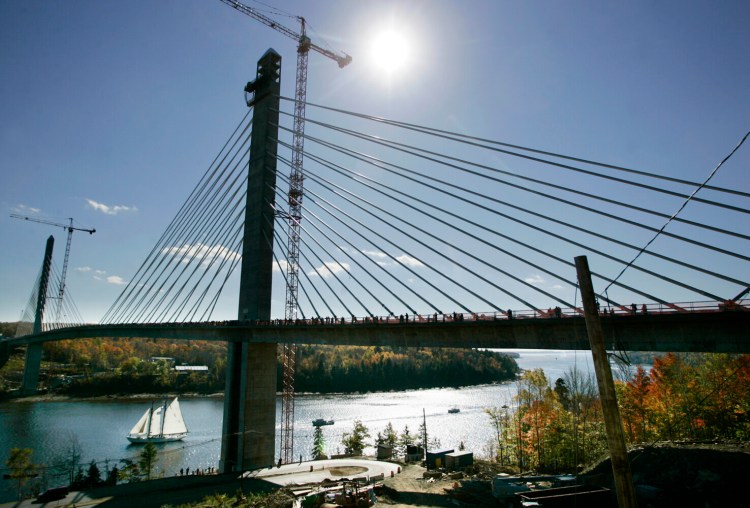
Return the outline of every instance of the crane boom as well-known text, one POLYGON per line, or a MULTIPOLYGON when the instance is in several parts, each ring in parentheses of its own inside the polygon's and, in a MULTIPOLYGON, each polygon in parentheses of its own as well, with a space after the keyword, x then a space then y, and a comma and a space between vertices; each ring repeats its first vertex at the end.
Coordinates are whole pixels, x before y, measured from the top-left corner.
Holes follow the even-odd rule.
MULTIPOLYGON (((219 0, 224 3, 298 42, 296 76, 292 160, 288 194, 289 212, 285 216, 288 222, 288 242, 285 315, 286 322, 293 322, 297 319, 298 297, 299 248, 302 214, 303 186, 304 177, 303 170, 305 112, 306 98, 308 56, 311 49, 337 62, 338 66, 342 68, 349 64, 353 58, 345 53, 336 53, 313 43, 306 34, 306 23, 304 17, 297 17, 301 27, 300 33, 295 32, 256 10, 235 0, 219 0)), ((295 344, 284 344, 282 350, 282 411, 280 455, 282 462, 287 463, 294 461, 293 444, 294 412, 294 377, 297 348, 295 344)))
MULTIPOLYGON (((340 68, 344 67, 352 61, 352 57, 344 52, 337 53, 313 43, 304 33, 298 33, 291 29, 281 24, 257 10, 245 5, 238 1, 234 0, 219 0, 223 3, 251 17, 256 20, 298 42, 300 46, 305 45, 309 48, 337 62, 340 68)), ((296 18, 302 22, 304 27, 304 18, 298 17, 296 18)))
POLYGON ((73 226, 73 218, 69 218, 69 224, 59 223, 47 220, 14 214, 9 215, 13 218, 64 228, 67 232, 67 237, 66 248, 62 271, 58 297, 57 309, 55 319, 59 321, 61 317, 63 299, 65 291, 65 283, 68 263, 72 239, 72 235, 74 231, 82 231, 91 234, 95 233, 96 229, 81 228, 73 226))

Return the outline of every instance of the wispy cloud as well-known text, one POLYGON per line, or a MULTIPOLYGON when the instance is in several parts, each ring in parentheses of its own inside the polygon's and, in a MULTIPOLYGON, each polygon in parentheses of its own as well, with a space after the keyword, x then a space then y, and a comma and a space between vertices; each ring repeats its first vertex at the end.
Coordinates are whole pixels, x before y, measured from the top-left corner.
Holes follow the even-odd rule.
POLYGON ((101 281, 105 280, 105 276, 107 272, 104 270, 98 269, 94 269, 88 266, 80 267, 74 269, 78 272, 83 273, 92 273, 92 278, 96 280, 101 281))
POLYGON ((41 209, 33 207, 28 206, 23 204, 18 204, 12 208, 13 213, 26 214, 39 214, 41 211, 41 209))
POLYGON ((418 267, 425 266, 422 262, 417 259, 407 255, 403 254, 404 255, 397 256, 396 259, 399 263, 413 268, 418 267))
POLYGON ((124 285, 128 283, 122 278, 122 277, 114 275, 110 276, 109 275, 106 279, 107 283, 115 285, 124 285))
POLYGON ((424 266, 422 262, 411 256, 404 254, 398 256, 392 257, 381 251, 362 250, 361 252, 367 256, 373 258, 376 262, 382 266, 395 266, 397 263, 414 268, 424 266), (392 259, 396 259, 396 263, 389 261, 392 259))
POLYGON ((543 284, 545 281, 544 277, 543 279, 539 274, 535 274, 531 276, 526 278, 525 280, 528 284, 537 285, 543 284))
POLYGON ((312 277, 319 276, 326 279, 339 274, 343 272, 350 272, 350 265, 347 263, 329 262, 325 262, 324 264, 316 269, 309 271, 308 275, 312 277))
POLYGON ((361 252, 367 256, 373 259, 378 265, 383 266, 388 266, 393 264, 388 262, 389 256, 385 253, 380 251, 376 251, 362 250, 361 252))
POLYGON ((239 260, 241 254, 220 245, 216 245, 212 246, 200 243, 193 245, 174 246, 162 249, 162 254, 179 257, 181 262, 185 263, 189 263, 195 260, 201 260, 204 266, 210 265, 214 260, 228 260, 230 261, 239 260))
POLYGON ((380 251, 376 251, 362 250, 362 253, 370 257, 377 259, 387 259, 389 256, 385 253, 380 251))
POLYGON ((137 208, 133 206, 116 205, 112 206, 100 203, 91 199, 85 199, 90 207, 107 215, 116 215, 120 213, 126 212, 137 212, 137 208))

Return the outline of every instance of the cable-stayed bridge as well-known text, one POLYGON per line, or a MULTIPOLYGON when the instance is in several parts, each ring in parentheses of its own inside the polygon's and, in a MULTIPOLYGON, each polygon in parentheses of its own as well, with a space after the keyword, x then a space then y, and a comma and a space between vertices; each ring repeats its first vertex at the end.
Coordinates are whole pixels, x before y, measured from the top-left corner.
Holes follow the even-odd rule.
POLYGON ((704 182, 679 179, 679 168, 661 173, 647 168, 630 168, 307 103, 303 196, 289 195, 294 100, 279 96, 280 57, 271 51, 259 62, 257 78, 249 88, 251 107, 99 325, 68 326, 61 320, 5 343, 37 346, 47 340, 93 337, 146 337, 229 341, 222 470, 269 464, 274 452, 276 343, 293 343, 578 349, 588 348, 573 257, 588 256, 608 347, 627 350, 750 352, 749 283, 750 191, 713 186, 709 178, 719 171, 736 171, 730 154, 717 154, 717 167, 707 168, 704 182), (287 203, 302 199, 299 265, 289 267, 287 203), (297 319, 284 318, 284 284, 290 268, 298 274, 297 319))

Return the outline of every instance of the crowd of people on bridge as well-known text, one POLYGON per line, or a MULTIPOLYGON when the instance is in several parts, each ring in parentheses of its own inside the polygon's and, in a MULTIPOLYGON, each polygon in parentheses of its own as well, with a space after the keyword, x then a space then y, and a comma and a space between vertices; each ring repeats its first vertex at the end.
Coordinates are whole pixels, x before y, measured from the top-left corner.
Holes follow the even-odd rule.
MULTIPOLYGON (((378 316, 373 315, 362 317, 352 316, 348 318, 338 316, 301 318, 292 320, 284 319, 258 320, 234 320, 192 323, 164 323, 165 326, 218 326, 222 327, 245 326, 297 326, 320 325, 380 325, 422 323, 453 323, 525 319, 559 319, 569 317, 583 316, 583 308, 563 308, 556 306, 543 310, 539 309, 518 311, 509 310, 486 313, 440 313, 426 314, 406 313, 398 315, 378 316)), ((731 306, 725 302, 717 307, 713 304, 690 305, 666 304, 654 304, 650 310, 646 303, 639 308, 634 302, 630 307, 609 305, 601 310, 597 302, 597 308, 602 316, 641 315, 680 312, 710 312, 745 309, 731 301, 731 306)))

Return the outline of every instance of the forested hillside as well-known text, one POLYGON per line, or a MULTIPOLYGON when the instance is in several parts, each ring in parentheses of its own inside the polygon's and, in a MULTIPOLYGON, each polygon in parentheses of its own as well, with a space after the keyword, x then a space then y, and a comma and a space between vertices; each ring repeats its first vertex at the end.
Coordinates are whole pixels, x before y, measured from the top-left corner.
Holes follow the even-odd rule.
MULTIPOLYGON (((90 339, 53 342, 44 345, 43 383, 57 391, 83 396, 122 393, 173 391, 217 392, 223 390, 226 347, 224 342, 198 341, 178 341, 143 339, 90 339), (176 373, 173 365, 206 365, 209 372, 176 373), (153 360, 157 358, 168 358, 172 360, 153 360)), ((335 346, 299 346, 295 383, 298 392, 351 392, 399 390, 432 387, 453 387, 513 380, 520 370, 514 360, 504 354, 466 349, 447 349, 335 346)), ((0 376, 9 379, 7 369, 20 364, 17 360, 1 371, 0 376)))

